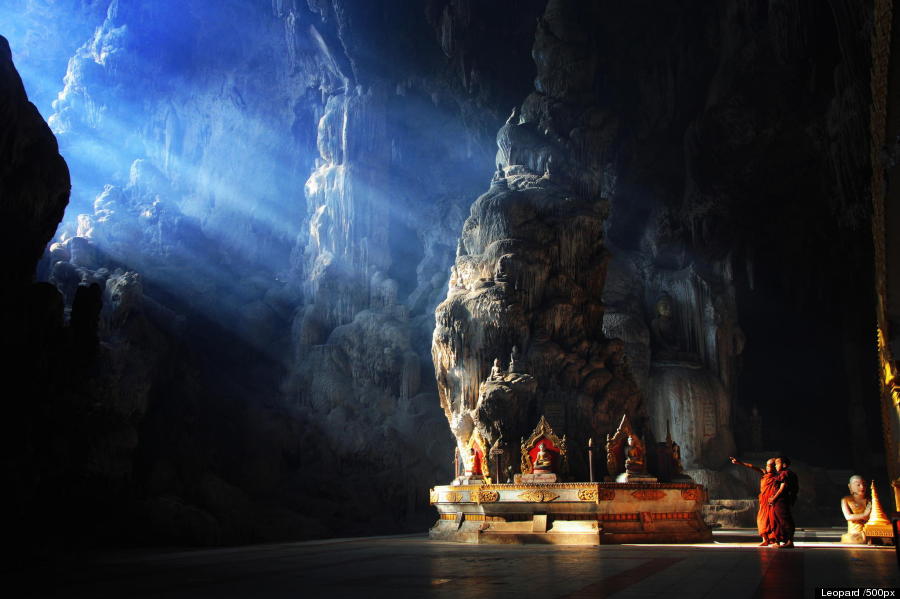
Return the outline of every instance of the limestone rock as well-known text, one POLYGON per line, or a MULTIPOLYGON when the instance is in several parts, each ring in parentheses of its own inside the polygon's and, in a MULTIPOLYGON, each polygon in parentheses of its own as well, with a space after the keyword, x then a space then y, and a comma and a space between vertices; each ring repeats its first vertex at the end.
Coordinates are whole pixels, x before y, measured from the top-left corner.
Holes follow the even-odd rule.
MULTIPOLYGON (((542 414, 547 414, 559 435, 565 434, 571 439, 602 438, 624 411, 643 424, 643 412, 636 386, 628 374, 621 342, 612 342, 602 334, 603 310, 601 298, 609 255, 602 241, 607 204, 599 197, 600 182, 591 175, 607 149, 604 145, 585 147, 555 132, 579 126, 593 126, 592 111, 579 110, 597 99, 591 86, 573 82, 558 85, 545 78, 561 63, 575 65, 596 56, 588 46, 575 47, 554 37, 539 33, 550 26, 542 20, 534 49, 539 74, 534 93, 520 109, 515 109, 497 135, 499 169, 491 188, 474 202, 463 229, 446 299, 437 308, 432 350, 441 403, 461 450, 476 429, 490 446, 502 439, 507 454, 518 451, 509 441, 528 435, 542 414), (521 348, 529 383, 514 385, 487 378, 493 359, 507 356, 514 346, 521 348), (537 98, 548 96, 569 107, 543 111, 537 98)), ((586 34, 573 15, 559 16, 560 6, 552 2, 544 17, 586 34)), ((576 463, 576 475, 583 474, 584 464, 576 463)), ((565 70, 555 81, 567 81, 565 70)))
POLYGON ((750 499, 713 499, 703 506, 703 517, 705 522, 712 527, 733 528, 747 528, 755 530, 757 525, 756 518, 758 510, 758 500, 750 499))

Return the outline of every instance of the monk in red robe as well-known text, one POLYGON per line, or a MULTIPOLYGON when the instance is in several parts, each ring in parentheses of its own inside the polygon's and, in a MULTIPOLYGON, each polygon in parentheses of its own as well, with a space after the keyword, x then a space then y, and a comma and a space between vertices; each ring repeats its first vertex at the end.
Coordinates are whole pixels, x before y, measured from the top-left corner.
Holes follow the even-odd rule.
POLYGON ((771 458, 766 462, 765 469, 738 460, 730 456, 731 463, 752 469, 761 475, 760 482, 759 505, 757 517, 757 528, 762 540, 759 546, 766 546, 777 544, 777 540, 774 534, 773 517, 773 509, 769 501, 776 489, 776 479, 775 458, 771 458))
POLYGON ((793 538, 795 531, 795 524, 791 512, 791 508, 796 501, 799 489, 799 483, 796 475, 790 469, 790 459, 783 456, 775 459, 775 466, 778 473, 775 480, 776 489, 768 501, 773 510, 773 523, 774 535, 781 548, 794 548, 793 538))

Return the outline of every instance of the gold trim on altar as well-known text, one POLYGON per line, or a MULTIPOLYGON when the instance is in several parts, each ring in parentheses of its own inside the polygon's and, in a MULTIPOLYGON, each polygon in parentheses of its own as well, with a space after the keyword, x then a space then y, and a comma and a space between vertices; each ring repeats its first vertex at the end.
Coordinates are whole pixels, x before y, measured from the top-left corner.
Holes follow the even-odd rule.
POLYGON ((499 492, 495 491, 485 490, 479 490, 477 491, 470 492, 471 497, 473 498, 476 503, 490 503, 499 501, 500 496, 499 492))
POLYGON ((463 493, 455 491, 451 491, 443 493, 442 502, 452 503, 456 503, 461 502, 463 498, 463 493))
MULTIPOLYGON (((526 490, 533 489, 537 486, 544 489, 576 489, 590 488, 591 483, 585 482, 570 482, 566 483, 513 484, 499 483, 460 485, 453 485, 451 488, 462 491, 469 491, 483 489, 500 490, 526 490)), ((684 490, 697 489, 701 486, 696 483, 683 483, 637 482, 624 483, 604 482, 602 483, 593 483, 600 490, 601 494, 607 491, 612 492, 616 489, 628 490, 647 489, 673 489, 684 490)), ((436 489, 441 488, 439 485, 436 489)))
POLYGON ((519 498, 525 501, 534 502, 550 502, 557 499, 561 496, 550 491, 540 490, 529 490, 519 494, 519 498))
POLYGON ((632 496, 637 499, 643 501, 657 501, 663 499, 666 495, 665 491, 658 489, 640 489, 631 493, 632 496))
POLYGON ((594 488, 587 488, 585 489, 579 489, 577 493, 580 501, 589 501, 598 502, 598 489, 594 488))

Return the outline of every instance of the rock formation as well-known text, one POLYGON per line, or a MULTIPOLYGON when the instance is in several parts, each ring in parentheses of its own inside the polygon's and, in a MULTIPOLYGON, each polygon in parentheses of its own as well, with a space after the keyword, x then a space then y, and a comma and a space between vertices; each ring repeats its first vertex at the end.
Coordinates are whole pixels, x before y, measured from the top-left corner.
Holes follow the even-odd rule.
MULTIPOLYGON (((516 440, 528 434, 543 414, 557 433, 572 439, 603 438, 624 412, 643 424, 644 415, 635 383, 628 373, 623 343, 605 338, 602 331, 604 308, 601 301, 609 255, 603 243, 604 222, 607 216, 609 187, 604 175, 618 123, 605 109, 591 71, 600 59, 587 27, 590 9, 552 0, 540 20, 532 53, 536 58, 535 91, 512 113, 498 134, 497 172, 489 190, 476 200, 464 225, 446 300, 437 308, 432 350, 442 407, 461 449, 476 430, 489 446, 502 439, 507 453, 514 453, 516 440), (510 375, 500 380, 487 380, 491 362, 499 356, 504 362, 514 347, 521 348, 521 364, 509 364, 510 375)), ((572 465, 576 475, 586 476, 585 464, 572 465)))
MULTIPOLYGON (((850 346, 861 349, 854 314, 866 313, 869 248, 858 222, 865 217, 866 132, 863 123, 867 108, 865 10, 836 2, 833 8, 792 2, 765 9, 732 2, 708 11, 698 4, 659 11, 646 6, 599 3, 584 8, 550 1, 537 30, 533 54, 538 68, 534 91, 498 135, 500 169, 491 190, 474 204, 451 279, 451 290, 440 314, 434 352, 443 403, 459 439, 478 427, 478 390, 494 357, 504 357, 513 343, 529 349, 532 313, 515 302, 498 321, 499 294, 489 283, 505 280, 508 258, 485 252, 491 242, 508 238, 506 198, 518 196, 510 177, 542 176, 573 194, 592 193, 609 201, 603 245, 610 258, 602 296, 604 336, 621 341, 632 377, 642 392, 651 435, 661 441, 668 420, 686 469, 719 469, 730 451, 750 444, 750 407, 764 398, 781 397, 763 412, 769 445, 804 452, 802 444, 794 446, 783 410, 827 427, 819 409, 804 410, 803 376, 774 374, 818 371, 817 360, 831 364, 824 379, 812 378, 816 396, 828 395, 837 384, 851 396, 850 420, 859 431, 863 408, 857 394, 868 384, 824 353, 811 350, 810 339, 829 346, 826 322, 837 323, 850 346), (664 294, 671 298, 671 312, 665 325, 672 348, 658 343, 656 304, 664 294), (845 268, 852 283, 827 282, 817 265, 825 254, 845 268), (852 251, 836 257, 827 235, 847 239, 852 251), (491 314, 473 300, 478 292, 495 303, 491 314), (773 366, 770 351, 776 351, 783 368, 773 366), (837 310, 837 305, 855 305, 859 310, 837 310), (804 323, 794 332, 784 322, 804 323)), ((574 401, 573 389, 564 386, 564 395, 574 401)), ((857 432, 855 447, 867 443, 857 432)), ((870 405, 867 418, 878 419, 870 405)))

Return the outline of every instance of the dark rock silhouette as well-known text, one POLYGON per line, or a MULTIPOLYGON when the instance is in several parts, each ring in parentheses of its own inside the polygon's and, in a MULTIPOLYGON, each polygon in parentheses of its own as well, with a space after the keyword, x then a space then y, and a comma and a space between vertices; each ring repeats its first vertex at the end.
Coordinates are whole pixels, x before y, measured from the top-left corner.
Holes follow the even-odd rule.
POLYGON ((16 285, 31 281, 37 263, 61 220, 69 198, 70 184, 66 163, 59 154, 56 139, 34 105, 28 101, 21 79, 13 64, 8 41, 0 35, 0 86, 5 92, 0 99, 0 180, 3 186, 3 192, 0 198, 0 218, 9 229, 2 237, 0 248, 9 268, 3 286, 16 285))

